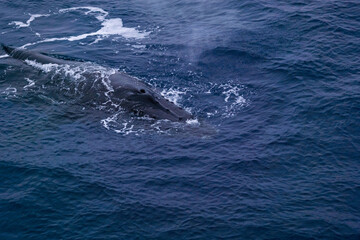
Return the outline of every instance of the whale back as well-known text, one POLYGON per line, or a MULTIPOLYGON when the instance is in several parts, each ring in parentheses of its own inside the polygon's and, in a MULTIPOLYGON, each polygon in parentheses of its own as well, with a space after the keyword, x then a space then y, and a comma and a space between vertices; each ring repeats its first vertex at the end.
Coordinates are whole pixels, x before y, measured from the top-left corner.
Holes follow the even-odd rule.
MULTIPOLYGON (((137 78, 133 77, 121 72, 118 72, 108 76, 111 83, 112 97, 117 100, 121 107, 129 111, 141 116, 145 115, 155 119, 166 119, 172 121, 185 121, 194 117, 189 112, 178 106, 174 103, 165 98, 154 88, 137 78)), ((1 46, 8 55, 16 59, 25 61, 28 60, 35 61, 42 64, 75 64, 75 62, 67 61, 48 56, 44 54, 23 49, 14 48, 3 45, 1 46)), ((83 74, 89 79, 93 78, 94 74, 83 74)))
POLYGON ((13 48, 2 44, 2 47, 5 52, 10 56, 16 59, 24 61, 28 60, 33 61, 44 64, 64 64, 67 62, 66 61, 48 56, 44 54, 37 52, 29 51, 25 49, 17 48, 13 48))

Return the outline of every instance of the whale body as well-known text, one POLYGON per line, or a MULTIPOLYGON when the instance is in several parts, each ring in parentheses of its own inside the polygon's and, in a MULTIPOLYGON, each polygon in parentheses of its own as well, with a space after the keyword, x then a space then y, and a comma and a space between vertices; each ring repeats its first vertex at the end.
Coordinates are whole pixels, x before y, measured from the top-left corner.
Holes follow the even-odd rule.
MULTIPOLYGON (((162 96, 158 91, 139 79, 126 74, 122 72, 117 72, 109 76, 113 91, 113 96, 122 108, 139 116, 147 116, 154 119, 165 119, 176 122, 180 122, 188 120, 194 117, 190 113, 162 96)), ((39 52, 6 46, 2 44, 2 47, 7 54, 15 59, 24 61, 28 60, 43 64, 56 64, 60 65, 65 64, 72 65, 76 65, 78 62, 59 59, 39 52)))

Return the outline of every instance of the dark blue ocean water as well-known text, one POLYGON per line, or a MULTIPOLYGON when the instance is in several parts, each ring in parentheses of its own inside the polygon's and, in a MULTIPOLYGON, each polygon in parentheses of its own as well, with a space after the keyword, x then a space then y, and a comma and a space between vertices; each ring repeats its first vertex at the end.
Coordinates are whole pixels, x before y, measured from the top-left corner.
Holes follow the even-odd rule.
POLYGON ((37 66, 10 58, 0 51, 0 239, 360 239, 360 4, 359 0, 335 1, 300 0, 296 1, 231 0, 227 1, 170 0, 95 1, 91 0, 61 1, 0 0, 0 42, 84 62, 82 69, 37 66), (87 102, 78 101, 84 92, 76 88, 79 74, 87 71, 98 72, 99 87, 104 75, 115 70, 124 71, 160 89, 163 95, 192 112, 197 120, 182 124, 159 123, 133 116, 110 105, 99 96, 90 96, 87 102))

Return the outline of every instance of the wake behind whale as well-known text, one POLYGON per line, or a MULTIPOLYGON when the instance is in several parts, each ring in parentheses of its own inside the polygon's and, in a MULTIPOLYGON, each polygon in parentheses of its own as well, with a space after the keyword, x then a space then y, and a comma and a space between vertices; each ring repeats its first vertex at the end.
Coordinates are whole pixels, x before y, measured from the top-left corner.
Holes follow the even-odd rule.
MULTIPOLYGON (((149 117, 153 119, 168 120, 175 122, 184 122, 194 117, 187 111, 166 99, 154 88, 136 78, 115 70, 109 71, 96 71, 97 66, 93 66, 90 72, 88 67, 84 68, 84 64, 75 61, 71 61, 53 57, 42 53, 22 49, 18 49, 2 45, 5 52, 14 59, 22 60, 29 65, 39 69, 45 72, 52 72, 57 73, 50 76, 52 81, 57 78, 62 78, 70 74, 74 77, 76 81, 64 85, 68 85, 63 89, 67 89, 74 94, 79 96, 82 102, 86 103, 93 102, 101 102, 101 105, 110 105, 116 108, 120 108, 139 116, 149 117)), ((64 80, 57 83, 63 84, 64 80)))

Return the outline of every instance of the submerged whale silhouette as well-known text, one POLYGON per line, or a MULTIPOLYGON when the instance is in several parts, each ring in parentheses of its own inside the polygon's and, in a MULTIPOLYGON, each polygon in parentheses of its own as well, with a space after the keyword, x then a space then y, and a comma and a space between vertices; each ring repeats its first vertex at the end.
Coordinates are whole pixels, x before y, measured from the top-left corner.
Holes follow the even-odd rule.
MULTIPOLYGON (((173 103, 163 97, 160 93, 150 86, 136 78, 121 72, 117 72, 117 73, 110 75, 109 79, 113 88, 115 97, 119 99, 119 104, 122 108, 139 116, 147 116, 154 119, 165 119, 176 122, 185 121, 193 117, 190 113, 173 103)), ((13 58, 25 61, 28 60, 35 61, 42 64, 75 64, 75 62, 56 58, 38 52, 22 49, 9 47, 2 44, 2 47, 7 54, 13 58)))

